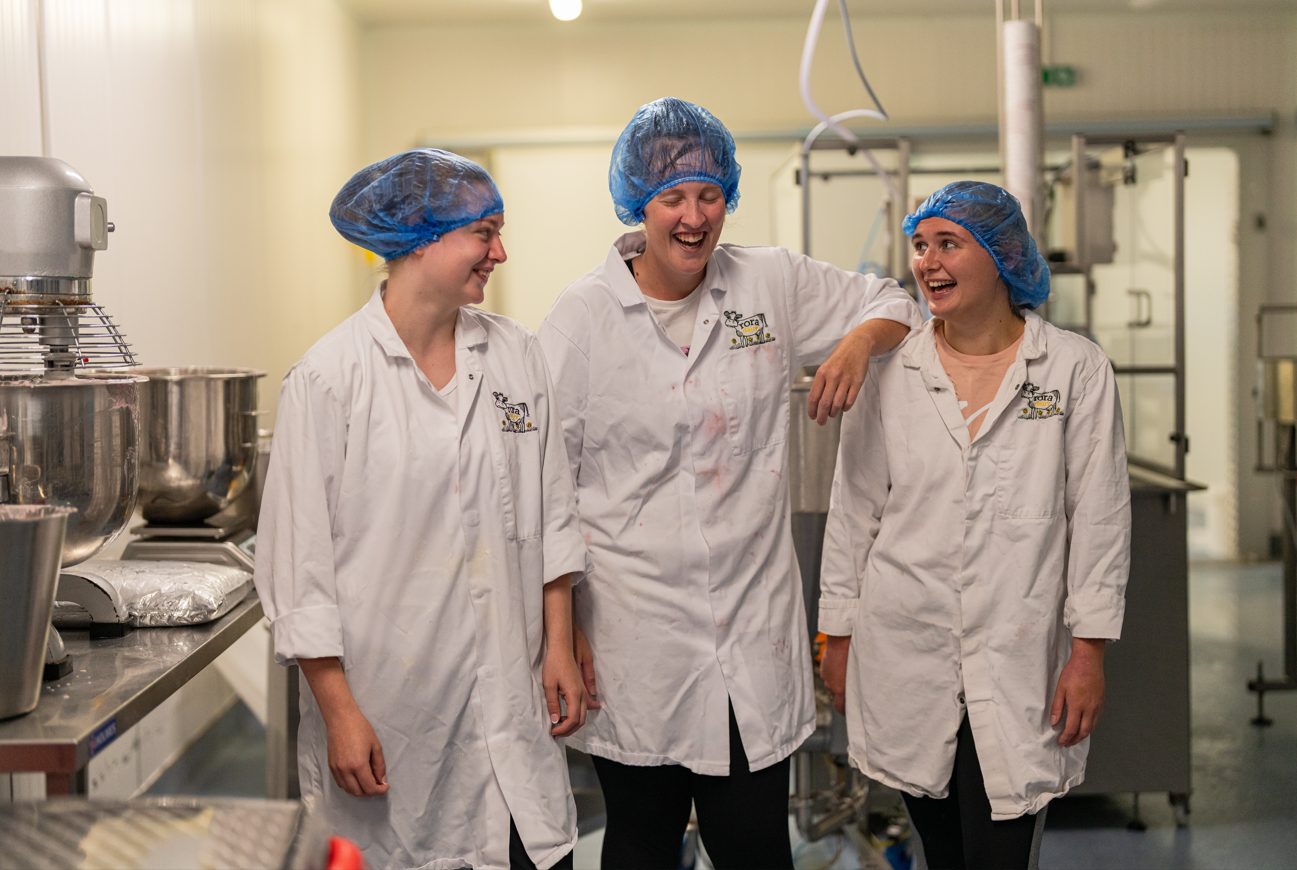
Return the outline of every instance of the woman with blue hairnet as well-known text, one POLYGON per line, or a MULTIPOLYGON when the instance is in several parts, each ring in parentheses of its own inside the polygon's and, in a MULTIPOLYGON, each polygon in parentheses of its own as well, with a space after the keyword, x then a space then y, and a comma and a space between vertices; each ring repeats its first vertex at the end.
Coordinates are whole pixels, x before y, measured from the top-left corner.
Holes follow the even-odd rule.
POLYGON ((1009 868, 1034 866, 1047 803, 1082 782, 1091 734, 1104 708, 1104 645, 1120 637, 1129 564, 1130 501, 1122 420, 1114 372, 1101 348, 1079 335, 1058 329, 1030 311, 1049 295, 1049 273, 1014 197, 992 184, 958 181, 934 193, 903 225, 913 244, 912 269, 934 317, 894 355, 870 368, 859 406, 844 416, 821 573, 820 628, 830 636, 820 671, 848 721, 850 761, 868 776, 901 790, 930 868, 1009 868))
POLYGON ((678 99, 662 99, 640 108, 614 147, 609 176, 615 209, 624 223, 643 227, 616 240, 605 261, 561 294, 539 332, 554 377, 592 570, 575 593, 577 618, 593 646, 601 707, 569 741, 593 756, 608 810, 602 866, 676 868, 692 802, 703 842, 717 868, 792 867, 788 833, 788 758, 815 729, 814 684, 800 577, 791 534, 787 447, 791 380, 801 366, 820 365, 809 411, 821 421, 853 402, 872 356, 890 351, 918 320, 916 305, 894 281, 848 272, 783 249, 718 245, 726 215, 738 204, 739 171, 732 136, 710 112, 678 99))
POLYGON ((537 338, 516 322, 476 309, 492 270, 506 259, 500 237, 504 207, 492 178, 477 164, 445 152, 421 148, 382 161, 355 174, 334 200, 329 217, 344 238, 387 259, 387 276, 364 307, 312 347, 287 375, 280 392, 275 443, 261 511, 256 581, 280 663, 297 662, 305 679, 298 743, 301 791, 332 832, 358 842, 371 868, 571 868, 577 821, 560 738, 582 723, 588 698, 574 657, 570 587, 586 566, 550 377, 537 338))

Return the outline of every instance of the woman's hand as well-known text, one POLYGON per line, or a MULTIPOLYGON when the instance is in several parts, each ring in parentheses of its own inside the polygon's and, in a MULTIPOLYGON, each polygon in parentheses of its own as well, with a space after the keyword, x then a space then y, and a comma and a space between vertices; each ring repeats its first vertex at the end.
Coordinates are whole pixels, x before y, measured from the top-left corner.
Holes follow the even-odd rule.
POLYGON ((574 624, 573 628, 574 644, 574 657, 577 665, 580 669, 588 697, 587 706, 588 710, 600 709, 601 705, 597 698, 594 662, 594 656, 587 637, 581 629, 574 624))
POLYGON ((840 714, 845 714, 845 681, 851 636, 827 636, 825 648, 820 664, 820 675, 827 689, 833 693, 835 710, 840 714))
POLYGON ((330 770, 338 786, 353 797, 371 797, 384 794, 389 790, 381 744, 368 720, 357 709, 353 712, 337 716, 327 726, 328 761, 330 770))
MULTIPOLYGON (((572 575, 568 574, 547 583, 543 589, 543 616, 545 628, 546 653, 542 668, 542 680, 554 738, 568 736, 584 724, 589 698, 574 652, 577 642, 572 623, 572 575), (566 705, 566 715, 561 715, 560 696, 566 705)), ((593 665, 591 656, 589 681, 593 686, 593 665)))
POLYGON ((870 357, 886 353, 895 347, 908 333, 908 327, 898 322, 884 319, 871 319, 858 326, 845 336, 825 362, 817 370, 808 398, 808 415, 823 426, 829 417, 834 417, 853 406, 864 382, 868 369, 870 357))
POLYGON ((557 644, 548 647, 542 670, 542 677, 552 729, 551 733, 555 738, 568 736, 584 724, 588 702, 588 696, 582 674, 570 649, 557 644), (559 700, 561 696, 566 706, 566 715, 562 715, 559 700))
POLYGON ((1074 638, 1072 654, 1059 678, 1051 711, 1051 725, 1057 726, 1066 712, 1066 722, 1057 743, 1064 748, 1074 746, 1090 735, 1098 723, 1103 711, 1105 695, 1105 683, 1103 671, 1103 657, 1106 640, 1074 638))
POLYGON ((358 707, 350 690, 340 659, 335 656, 311 659, 298 659, 298 665, 309 686, 324 719, 327 735, 328 764, 337 786, 354 797, 370 797, 384 794, 389 790, 382 747, 371 725, 358 707))

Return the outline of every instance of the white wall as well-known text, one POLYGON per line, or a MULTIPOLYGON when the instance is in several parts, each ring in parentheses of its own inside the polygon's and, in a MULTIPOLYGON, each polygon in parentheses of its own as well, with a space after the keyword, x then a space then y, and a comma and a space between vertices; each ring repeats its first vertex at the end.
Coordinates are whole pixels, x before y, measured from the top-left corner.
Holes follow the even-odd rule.
POLYGON ((36 60, 38 7, 43 12, 47 153, 71 163, 106 199, 117 230, 96 260, 94 294, 121 326, 145 365, 241 365, 268 369, 261 406, 273 411, 279 379, 300 353, 362 302, 350 249, 329 226, 327 208, 333 194, 357 167, 359 145, 358 28, 332 0, 0 0, 0 108, 7 122, 0 128, 0 154, 41 154, 40 91, 36 60))

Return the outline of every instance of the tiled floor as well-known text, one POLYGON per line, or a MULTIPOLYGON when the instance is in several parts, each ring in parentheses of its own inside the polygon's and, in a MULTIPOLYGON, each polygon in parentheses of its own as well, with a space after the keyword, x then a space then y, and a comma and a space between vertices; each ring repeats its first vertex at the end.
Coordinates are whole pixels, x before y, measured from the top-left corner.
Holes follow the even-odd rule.
MULTIPOLYGON (((1263 730, 1247 723, 1255 710, 1255 697, 1246 691, 1246 680, 1255 674, 1257 660, 1263 658, 1268 675, 1281 671, 1281 573, 1278 564, 1251 565, 1195 565, 1191 570, 1190 609, 1192 648, 1193 788, 1190 826, 1178 830, 1164 794, 1142 795, 1141 815, 1149 830, 1139 833, 1127 830, 1132 804, 1130 795, 1065 799, 1051 806, 1040 862, 1044 868, 1297 868, 1297 693, 1274 693, 1267 697, 1267 709, 1276 724, 1263 730)), ((264 780, 264 730, 243 705, 237 705, 157 782, 149 793, 261 796, 264 780)), ((602 801, 586 770, 575 764, 572 781, 582 792, 582 833, 575 856, 576 868, 597 868, 602 835, 600 824, 602 801)), ((832 837, 797 852, 798 867, 857 867, 856 843, 848 840, 831 864, 840 841, 832 837)))

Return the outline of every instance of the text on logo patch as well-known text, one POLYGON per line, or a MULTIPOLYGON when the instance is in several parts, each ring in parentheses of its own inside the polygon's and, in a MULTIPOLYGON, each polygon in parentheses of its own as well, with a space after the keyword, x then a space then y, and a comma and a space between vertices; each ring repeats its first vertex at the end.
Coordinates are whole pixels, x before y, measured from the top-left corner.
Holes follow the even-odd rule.
POLYGON ((734 330, 736 335, 731 340, 731 349, 753 346, 775 341, 769 330, 765 314, 761 313, 746 317, 737 312, 727 310, 724 314, 726 325, 734 330))
POLYGON ((1034 420, 1050 418, 1056 416, 1062 416, 1064 412, 1059 405, 1062 393, 1058 390, 1047 391, 1031 383, 1024 383, 1023 389, 1027 402, 1026 406, 1021 409, 1019 419, 1034 420))

